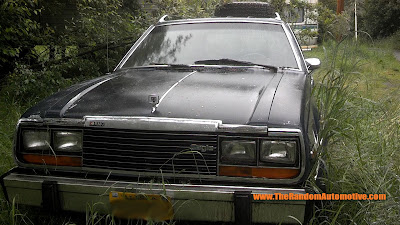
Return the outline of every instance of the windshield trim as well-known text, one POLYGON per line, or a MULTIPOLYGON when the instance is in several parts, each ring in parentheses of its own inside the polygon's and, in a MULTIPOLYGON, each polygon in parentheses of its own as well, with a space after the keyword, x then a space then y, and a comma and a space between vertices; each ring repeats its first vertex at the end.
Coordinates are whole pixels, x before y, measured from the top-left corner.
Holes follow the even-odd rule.
POLYGON ((116 67, 114 70, 115 71, 122 68, 126 62, 130 57, 133 53, 150 33, 157 27, 167 26, 174 25, 189 24, 212 23, 243 23, 264 24, 268 24, 277 25, 281 26, 285 33, 295 58, 296 62, 298 68, 293 68, 293 70, 302 71, 307 71, 301 63, 301 59, 296 50, 296 43, 298 47, 298 43, 296 39, 290 35, 290 28, 287 28, 282 21, 278 22, 258 20, 255 20, 258 18, 251 18, 251 21, 247 20, 239 20, 236 18, 227 18, 229 19, 223 18, 225 19, 211 20, 191 20, 175 21, 171 21, 164 23, 153 25, 150 26, 145 32, 134 44, 116 67))
MULTIPOLYGON (((292 68, 301 71, 306 71, 302 63, 301 65, 301 59, 298 53, 299 52, 297 48, 299 47, 296 37, 294 37, 293 31, 291 29, 289 25, 285 26, 286 25, 282 25, 282 27, 288 39, 289 43, 291 47, 297 63, 297 67, 299 68, 292 68), (293 35, 291 35, 292 33, 293 35)), ((304 62, 304 59, 303 60, 304 62)))
POLYGON ((122 68, 126 62, 130 57, 133 53, 139 46, 144 40, 151 32, 156 26, 152 25, 142 34, 142 35, 133 45, 114 69, 114 73, 117 70, 122 68))

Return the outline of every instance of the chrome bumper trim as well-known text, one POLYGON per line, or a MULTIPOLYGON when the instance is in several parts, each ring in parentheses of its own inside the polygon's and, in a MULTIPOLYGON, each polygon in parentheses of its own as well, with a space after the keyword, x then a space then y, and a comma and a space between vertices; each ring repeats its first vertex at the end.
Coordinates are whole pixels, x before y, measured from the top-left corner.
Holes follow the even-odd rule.
MULTIPOLYGON (((98 205, 102 206, 97 211, 104 213, 110 213, 111 207, 109 203, 108 195, 112 191, 152 194, 165 194, 171 197, 173 202, 175 213, 175 220, 225 221, 229 222, 233 222, 235 217, 234 203, 235 193, 242 192, 250 192, 253 194, 271 194, 278 193, 287 194, 291 193, 296 194, 304 194, 307 192, 303 189, 230 186, 210 185, 169 184, 130 182, 124 182, 108 180, 98 180, 78 178, 69 178, 53 176, 44 176, 12 173, 4 177, 4 184, 8 194, 9 199, 16 199, 16 203, 35 206, 41 206, 43 193, 42 186, 43 182, 51 181, 57 183, 58 194, 61 200, 61 210, 84 212, 89 204, 98 205)), ((303 221, 306 204, 306 201, 274 201, 252 201, 252 218, 253 222, 274 223, 284 222, 285 223, 296 223, 288 215, 296 217, 299 221, 303 221)))
MULTIPOLYGON (((29 175, 16 173, 12 173, 7 176, 4 179, 5 186, 7 186, 7 182, 11 181, 22 182, 28 182, 41 184, 45 180, 50 180, 55 181, 60 185, 77 185, 77 184, 89 187, 98 188, 107 188, 115 190, 128 191, 152 191, 154 192, 166 190, 172 192, 198 192, 203 193, 207 192, 209 193, 232 194, 238 191, 250 191, 254 194, 271 194, 278 193, 287 194, 291 193, 296 194, 304 194, 306 193, 305 189, 285 188, 274 188, 256 187, 234 186, 212 185, 174 184, 147 183, 137 182, 127 182, 108 180, 100 180, 76 178, 59 177, 53 176, 29 175)), ((21 183, 21 187, 27 186, 21 183)))

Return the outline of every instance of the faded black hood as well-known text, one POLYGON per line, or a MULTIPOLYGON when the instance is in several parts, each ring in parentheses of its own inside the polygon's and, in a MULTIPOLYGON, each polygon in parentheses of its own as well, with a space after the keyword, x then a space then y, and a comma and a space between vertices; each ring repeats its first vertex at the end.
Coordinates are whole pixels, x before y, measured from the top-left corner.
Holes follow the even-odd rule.
MULTIPOLYGON (((77 88, 59 99, 50 102, 57 102, 45 110, 41 110, 45 117, 81 118, 87 115, 96 116, 102 115, 109 116, 139 116, 222 120, 225 124, 249 124, 258 105, 263 98, 263 112, 269 112, 274 94, 282 74, 260 69, 241 69, 230 71, 223 70, 183 71, 159 69, 155 70, 139 70, 133 69, 120 72, 116 74, 77 88), (152 113, 153 105, 149 103, 149 95, 159 96, 160 101, 156 110, 152 113)), ((35 109, 30 109, 25 116, 35 113, 35 109)), ((265 123, 268 121, 256 121, 265 123)))

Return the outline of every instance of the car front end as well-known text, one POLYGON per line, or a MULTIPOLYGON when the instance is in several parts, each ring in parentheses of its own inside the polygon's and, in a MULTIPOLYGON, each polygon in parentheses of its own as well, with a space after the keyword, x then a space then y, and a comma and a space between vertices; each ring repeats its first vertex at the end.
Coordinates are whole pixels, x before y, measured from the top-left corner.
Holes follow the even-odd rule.
POLYGON ((8 199, 15 199, 19 203, 51 209, 84 212, 89 204, 102 203, 98 210, 107 213, 111 212, 110 193, 140 193, 170 196, 174 214, 173 218, 178 220, 223 221, 247 221, 250 217, 252 222, 294 222, 288 215, 303 220, 306 201, 281 201, 275 200, 255 201, 252 194, 306 194, 305 189, 298 186, 305 174, 305 151, 300 129, 269 128, 261 126, 223 125, 221 121, 134 117, 86 117, 82 120, 58 120, 24 119, 19 122, 16 143, 16 158, 18 167, 10 171, 2 180, 8 199), (134 145, 136 150, 131 150, 134 145))

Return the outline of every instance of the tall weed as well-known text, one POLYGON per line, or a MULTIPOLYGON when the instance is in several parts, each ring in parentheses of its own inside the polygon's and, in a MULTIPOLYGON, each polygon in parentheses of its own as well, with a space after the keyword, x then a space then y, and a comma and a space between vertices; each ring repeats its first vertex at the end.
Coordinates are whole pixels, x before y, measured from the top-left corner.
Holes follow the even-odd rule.
MULTIPOLYGON (((322 156, 327 161, 329 178, 327 182, 327 193, 363 193, 368 194, 382 193, 387 195, 387 201, 337 201, 327 202, 320 211, 319 218, 314 218, 310 223, 345 224, 393 224, 400 220, 399 188, 400 182, 399 176, 400 163, 398 162, 399 152, 400 103, 398 97, 380 89, 382 84, 382 79, 375 79, 374 75, 370 74, 371 68, 380 64, 379 59, 369 45, 361 44, 348 40, 337 43, 333 42, 323 44, 325 65, 316 75, 316 83, 315 94, 321 114, 321 130, 320 137, 328 141, 327 150, 322 156), (362 85, 369 82, 369 86, 362 85)), ((377 73, 384 77, 388 68, 383 66, 377 73)))

